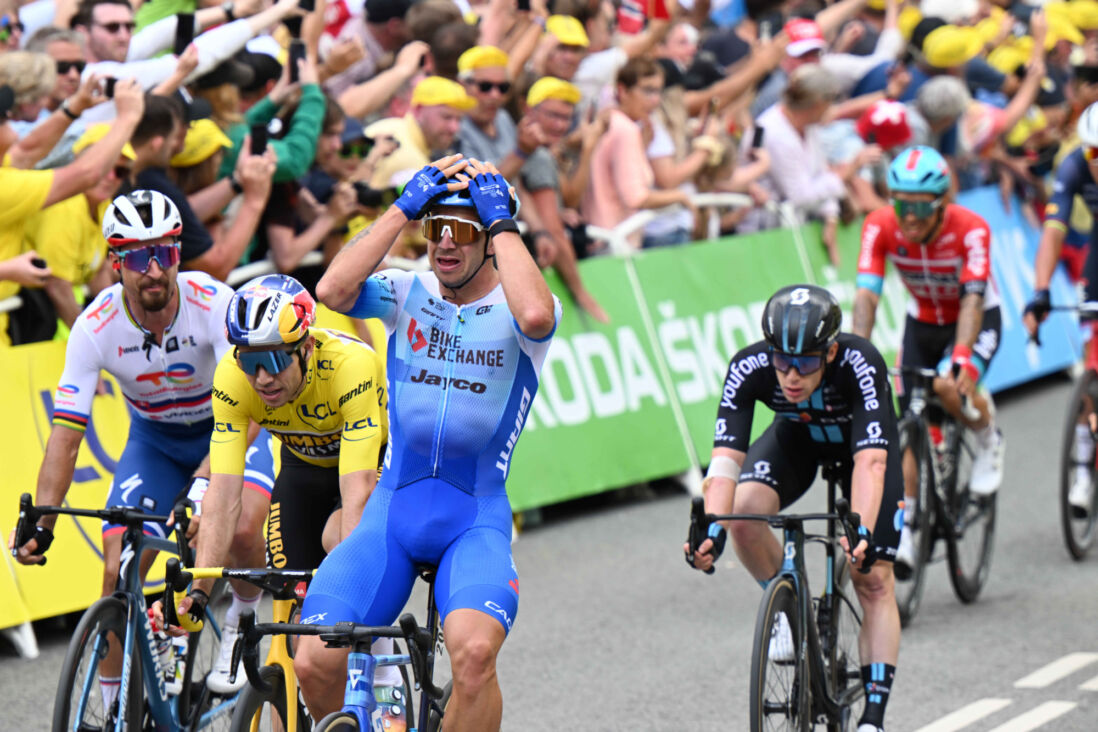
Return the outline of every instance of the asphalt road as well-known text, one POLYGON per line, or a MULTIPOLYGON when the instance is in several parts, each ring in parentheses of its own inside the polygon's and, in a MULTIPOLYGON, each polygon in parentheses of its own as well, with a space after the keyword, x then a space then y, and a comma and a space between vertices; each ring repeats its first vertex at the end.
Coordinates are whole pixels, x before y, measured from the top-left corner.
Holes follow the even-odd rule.
MULTIPOLYGON (((522 585, 520 613, 498 664, 505 700, 504 729, 535 732, 567 730, 746 730, 751 636, 761 591, 727 553, 716 575, 703 576, 684 565, 680 547, 686 532, 689 506, 687 495, 667 487, 638 488, 547 510, 540 524, 526 530, 514 547, 522 585)), ((1083 732, 1098 730, 1098 555, 1078 564, 1070 560, 1061 541, 1057 502, 1057 467, 1062 417, 1071 384, 1064 378, 1053 378, 999 397, 999 421, 1009 445, 991 576, 978 603, 964 607, 952 596, 944 561, 932 566, 919 615, 903 637, 899 666, 887 720, 889 732, 1023 732, 1034 729, 1083 732)), ((0 642, 0 730, 44 730, 68 636, 64 626, 56 622, 38 624, 41 657, 30 661, 18 658, 0 642)), ((814 509, 823 500, 818 489, 797 508, 814 509)), ((417 594, 409 607, 422 614, 422 600, 417 594)))

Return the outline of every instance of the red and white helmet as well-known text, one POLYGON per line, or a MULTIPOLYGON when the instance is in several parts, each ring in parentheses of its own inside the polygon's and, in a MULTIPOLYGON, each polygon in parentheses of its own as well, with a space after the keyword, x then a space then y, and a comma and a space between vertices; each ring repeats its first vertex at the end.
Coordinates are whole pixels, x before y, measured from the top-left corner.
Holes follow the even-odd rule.
POLYGON ((104 237, 110 246, 117 247, 132 243, 152 240, 167 236, 178 237, 183 229, 180 213, 174 203, 161 192, 150 190, 136 190, 114 199, 105 214, 102 229, 104 237))
POLYGON ((906 117, 906 106, 898 101, 882 100, 875 103, 863 113, 856 123, 856 129, 863 140, 877 145, 886 150, 909 142, 912 136, 906 117))

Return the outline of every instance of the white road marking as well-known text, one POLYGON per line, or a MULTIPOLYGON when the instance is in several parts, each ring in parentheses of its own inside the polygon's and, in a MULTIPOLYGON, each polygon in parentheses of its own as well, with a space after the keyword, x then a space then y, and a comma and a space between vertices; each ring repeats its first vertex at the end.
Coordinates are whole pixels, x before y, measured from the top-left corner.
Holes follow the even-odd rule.
POLYGON ((985 698, 967 705, 921 728, 916 732, 954 732, 970 725, 979 720, 991 715, 1012 703, 1011 699, 985 698))
POLYGON ((1064 656, 1050 663, 1015 682, 1014 687, 1019 688, 1044 688, 1060 680, 1093 663, 1098 662, 1098 653, 1088 652, 1076 652, 1064 656))
POLYGON ((1098 691, 1098 676, 1096 676, 1080 685, 1080 690, 1091 691, 1098 691))
POLYGON ((1072 710, 1078 705, 1074 702, 1058 701, 1048 701, 1009 721, 995 728, 990 732, 1027 732, 1034 730, 1072 710))

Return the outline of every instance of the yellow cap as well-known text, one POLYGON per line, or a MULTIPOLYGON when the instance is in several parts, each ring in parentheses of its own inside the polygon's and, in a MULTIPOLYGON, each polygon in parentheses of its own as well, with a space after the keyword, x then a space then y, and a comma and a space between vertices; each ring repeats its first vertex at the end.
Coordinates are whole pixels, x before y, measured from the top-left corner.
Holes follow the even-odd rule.
POLYGON ((1078 29, 1084 31, 1098 29, 1098 1, 1094 0, 1072 0, 1068 5, 1068 15, 1071 20, 1078 29))
POLYGON ((219 149, 232 147, 232 140, 210 119, 200 119, 190 123, 185 139, 184 148, 181 152, 171 158, 171 166, 176 167, 188 167, 196 165, 206 160, 216 153, 219 149))
POLYGON ((1003 18, 1006 12, 997 6, 992 6, 987 17, 975 24, 975 27, 986 44, 993 42, 998 38, 1003 24, 1003 18))
POLYGON ((868 8, 877 11, 884 11, 886 7, 886 0, 868 0, 867 5, 868 8))
POLYGON ((582 23, 576 17, 565 15, 552 15, 546 21, 545 30, 552 34, 562 45, 585 47, 589 47, 589 40, 582 23))
POLYGON ((553 77, 541 77, 531 87, 527 96, 527 106, 535 107, 548 99, 560 100, 575 105, 581 100, 582 94, 576 86, 566 81, 553 77))
POLYGON ((1034 134, 1047 127, 1047 119, 1039 107, 1031 107, 1026 114, 1009 132, 1006 137, 1006 144, 1012 147, 1020 147, 1034 134))
POLYGON ((927 35, 923 43, 923 54, 928 64, 939 69, 954 68, 963 65, 979 54, 985 43, 976 28, 947 25, 936 29, 927 35))
POLYGON ((1056 13, 1047 15, 1048 29, 1045 46, 1047 50, 1051 50, 1060 40, 1065 40, 1074 45, 1083 45, 1084 37, 1080 31, 1065 14, 1056 13))
POLYGON ((900 12, 897 23, 898 28, 905 40, 910 40, 915 26, 922 20, 922 15, 918 8, 911 5, 906 5, 900 12))
POLYGON ((459 74, 482 68, 495 67, 507 67, 509 60, 508 54, 495 46, 474 46, 460 55, 457 64, 459 74))
POLYGON ((452 80, 437 76, 431 76, 423 79, 414 88, 411 100, 411 106, 429 106, 444 105, 463 111, 475 108, 478 102, 468 95, 462 85, 452 80))
MULTIPOLYGON (((98 123, 89 126, 73 145, 72 150, 74 154, 78 154, 103 138, 111 128, 110 123, 98 123)), ((128 141, 121 149, 121 154, 125 157, 131 160, 136 160, 136 152, 128 141)))
POLYGON ((1014 73, 1018 68, 1026 63, 1028 55, 1017 48, 1013 46, 1004 45, 994 49, 988 56, 987 60, 990 65, 1002 73, 1009 75, 1014 73))

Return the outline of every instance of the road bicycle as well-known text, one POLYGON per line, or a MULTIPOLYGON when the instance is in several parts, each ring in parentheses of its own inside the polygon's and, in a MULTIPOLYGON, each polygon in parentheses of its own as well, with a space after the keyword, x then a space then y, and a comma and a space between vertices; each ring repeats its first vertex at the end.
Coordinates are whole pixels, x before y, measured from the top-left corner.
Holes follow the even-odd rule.
MULTIPOLYGON (((260 729, 280 729, 286 732, 307 732, 313 725, 301 698, 293 666, 292 649, 285 635, 274 636, 263 667, 258 672, 270 688, 265 692, 250 685, 241 690, 232 713, 229 732, 255 732, 260 729)), ((187 616, 179 617, 174 610, 185 595, 193 579, 210 579, 243 580, 272 595, 272 615, 275 623, 288 623, 298 608, 315 571, 307 570, 204 568, 183 568, 176 559, 169 559, 166 566, 164 605, 167 623, 180 626, 193 633, 201 630, 202 621, 194 622, 187 616)))
POLYGON ((324 717, 314 728, 314 732, 351 732, 375 729, 372 717, 378 705, 374 692, 373 678, 377 666, 400 666, 405 679, 405 690, 412 690, 405 669, 411 668, 419 701, 414 704, 410 694, 407 699, 408 732, 438 732, 451 689, 449 681, 444 687, 435 686, 433 679, 436 650, 442 643, 438 613, 434 600, 434 567, 420 567, 419 574, 429 585, 426 627, 421 627, 410 612, 401 616, 397 626, 366 626, 345 622, 329 625, 283 623, 255 624, 254 613, 247 612, 241 615, 238 640, 233 655, 233 669, 241 659, 250 684, 262 694, 271 694, 274 688, 258 666, 259 642, 266 635, 318 635, 329 648, 351 648, 347 663, 347 676, 343 709, 324 717), (373 640, 380 637, 404 639, 408 652, 374 656, 370 651, 373 640))
MULTIPOLYGON (((1091 445, 1095 440, 1095 425, 1091 423, 1098 400, 1098 350, 1092 343, 1084 368, 1077 379, 1067 407, 1061 452, 1059 501, 1062 532, 1066 547, 1072 559, 1079 560, 1085 558, 1095 541, 1098 512, 1098 491, 1096 487, 1096 469, 1095 450, 1091 447, 1089 454, 1079 455, 1076 450, 1078 426, 1086 426, 1091 432, 1091 445), (1087 510, 1080 512, 1070 503, 1068 497, 1077 471, 1080 467, 1089 473, 1090 493, 1090 504, 1087 510)), ((1050 309, 1057 311, 1067 311, 1098 316, 1098 302, 1086 302, 1076 306, 1055 306, 1050 309)))
POLYGON ((997 511, 997 494, 979 495, 969 489, 972 466, 977 448, 974 434, 945 411, 934 392, 933 381, 939 374, 933 369, 903 366, 891 371, 911 378, 911 398, 899 424, 899 436, 906 480, 917 486, 913 516, 905 516, 915 549, 909 578, 897 578, 895 591, 902 624, 905 628, 914 617, 921 601, 927 565, 932 561, 935 542, 940 539, 945 543, 951 584, 958 599, 967 604, 975 601, 986 583, 989 573, 997 511), (942 440, 935 445, 930 432, 931 420, 927 410, 931 405, 938 408, 942 440))
POLYGON ((93 518, 124 526, 118 584, 114 594, 99 599, 86 610, 77 625, 67 651, 57 688, 52 723, 53 732, 184 730, 227 730, 236 695, 218 696, 205 687, 205 677, 215 659, 220 636, 219 624, 211 617, 210 632, 189 637, 179 694, 168 693, 156 636, 150 621, 140 576, 140 559, 144 551, 163 551, 189 561, 190 553, 185 533, 189 523, 184 503, 173 508, 175 541, 143 534, 145 522, 167 523, 169 516, 153 515, 122 505, 98 510, 76 509, 59 506, 34 506, 30 493, 22 494, 15 546, 21 546, 32 537, 40 516, 59 515, 93 518), (112 655, 122 666, 117 697, 108 705, 100 683, 100 667, 112 655), (212 642, 203 642, 202 637, 212 637, 212 642))
POLYGON ((751 732, 774 730, 807 731, 823 723, 829 732, 854 732, 864 704, 864 687, 861 682, 858 643, 862 619, 850 595, 849 563, 838 539, 839 526, 851 546, 857 546, 860 519, 839 492, 844 464, 836 462, 823 465, 823 476, 828 484, 827 513, 762 515, 752 514, 705 514, 703 497, 693 499, 689 537, 692 553, 707 535, 709 525, 716 520, 761 520, 784 533, 783 563, 777 575, 767 585, 757 614, 751 664, 749 711, 751 732), (814 597, 810 591, 804 551, 809 542, 822 544, 827 561, 823 593, 814 597), (793 659, 771 657, 771 638, 783 613, 792 635, 793 659), (805 533, 805 521, 827 521, 827 532, 822 535, 805 533))

